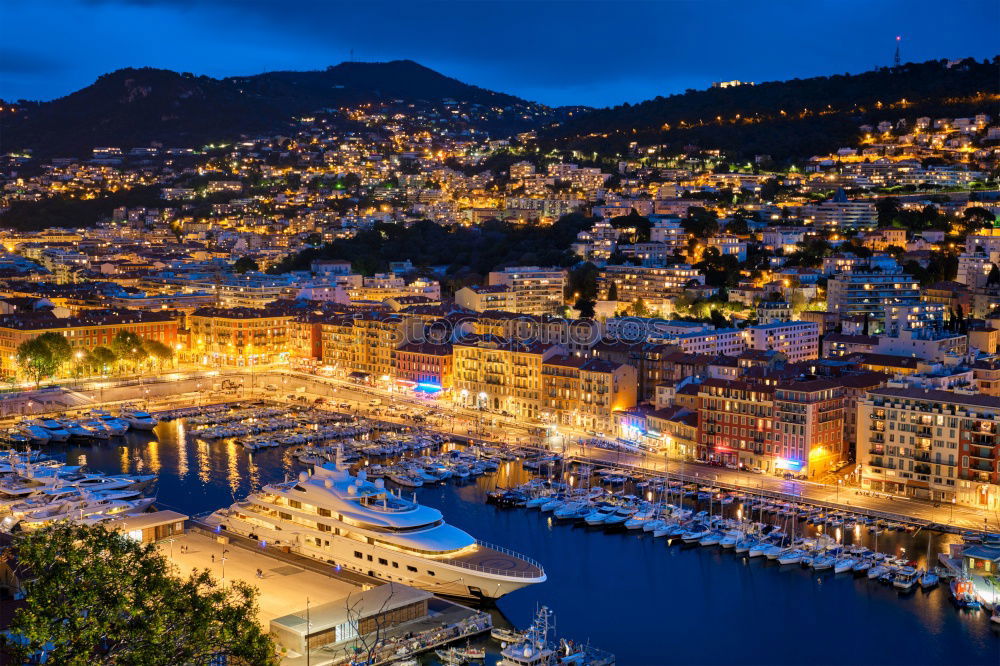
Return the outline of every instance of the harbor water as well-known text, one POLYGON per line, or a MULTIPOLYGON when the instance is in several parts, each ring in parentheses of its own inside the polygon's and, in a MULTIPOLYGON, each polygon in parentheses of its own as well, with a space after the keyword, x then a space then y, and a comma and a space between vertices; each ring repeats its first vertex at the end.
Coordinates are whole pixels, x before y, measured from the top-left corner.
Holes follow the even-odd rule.
MULTIPOLYGON (((441 509, 447 521, 484 540, 522 552, 544 564, 548 580, 500 599, 495 612, 496 622, 526 628, 539 604, 556 610, 556 634, 614 652, 619 664, 773 664, 1000 665, 1000 633, 984 612, 961 612, 951 603, 946 586, 904 594, 863 577, 820 572, 739 556, 719 548, 685 547, 643 535, 558 524, 549 514, 521 509, 502 509, 485 503, 486 493, 497 486, 510 486, 530 478, 517 462, 503 464, 498 472, 460 486, 450 482, 415 490, 419 502, 441 509)), ((159 474, 157 505, 194 515, 228 505, 267 483, 280 480, 303 469, 286 449, 268 449, 251 454, 234 441, 201 442, 187 436, 183 421, 162 422, 153 433, 130 433, 122 444, 66 448, 67 461, 107 473, 138 472, 159 474)), ((923 562, 929 539, 935 553, 957 537, 937 534, 886 533, 879 536, 879 549, 923 562)), ((870 533, 860 530, 839 536, 872 545, 870 533)))

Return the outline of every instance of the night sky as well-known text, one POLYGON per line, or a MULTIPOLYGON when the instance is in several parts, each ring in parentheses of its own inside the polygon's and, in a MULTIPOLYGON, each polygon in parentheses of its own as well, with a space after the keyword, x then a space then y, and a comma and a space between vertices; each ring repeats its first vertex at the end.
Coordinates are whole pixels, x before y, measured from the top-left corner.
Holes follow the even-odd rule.
POLYGON ((371 61, 408 58, 464 81, 552 105, 577 104, 604 106, 706 87, 716 80, 764 81, 866 70, 892 62, 896 35, 901 35, 903 62, 943 58, 988 58, 1000 53, 1000 3, 995 0, 797 0, 670 0, 638 1, 508 0, 387 1, 377 0, 0 0, 0 99, 53 99, 90 84, 99 75, 125 66, 153 66, 219 77, 282 69, 318 69, 350 59, 371 61))

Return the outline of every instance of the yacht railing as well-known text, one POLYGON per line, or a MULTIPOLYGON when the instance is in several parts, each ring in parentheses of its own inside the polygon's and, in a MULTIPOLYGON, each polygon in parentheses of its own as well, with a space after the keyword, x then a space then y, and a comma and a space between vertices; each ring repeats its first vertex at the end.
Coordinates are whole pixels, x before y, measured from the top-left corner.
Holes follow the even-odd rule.
POLYGON ((540 563, 522 554, 504 547, 476 539, 476 545, 482 547, 490 549, 521 560, 534 567, 537 571, 520 571, 488 567, 457 559, 444 559, 439 561, 452 565, 484 573, 506 576, 516 578, 536 578, 544 574, 544 569, 540 563))

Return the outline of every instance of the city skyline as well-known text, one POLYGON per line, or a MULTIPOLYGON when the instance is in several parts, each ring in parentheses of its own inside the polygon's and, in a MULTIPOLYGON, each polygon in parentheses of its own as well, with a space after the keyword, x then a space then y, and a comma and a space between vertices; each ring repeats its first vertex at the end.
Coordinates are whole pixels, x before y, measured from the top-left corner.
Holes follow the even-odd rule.
POLYGON ((60 0, 43 8, 22 2, 11 2, 4 10, 10 25, 21 26, 0 50, 0 99, 55 99, 87 86, 104 73, 125 67, 153 67, 193 72, 218 78, 279 70, 312 70, 351 60, 365 62, 410 59, 462 81, 552 106, 569 105, 610 106, 707 87, 717 80, 765 81, 859 72, 893 64, 897 36, 901 36, 902 62, 994 56, 997 49, 990 30, 1000 18, 1000 9, 993 3, 972 0, 926 21, 932 3, 885 2, 874 8, 860 3, 821 3, 789 16, 789 6, 776 3, 736 11, 730 2, 640 2, 617 6, 602 2, 466 3, 461 12, 447 13, 450 3, 370 3, 362 7, 312 4, 289 6, 266 2, 232 3, 60 0), (605 25, 611 16, 625 29, 602 36, 587 33, 596 25, 605 25), (496 15, 518 20, 507 30, 490 34, 496 15), (399 20, 384 22, 387 11, 399 20))

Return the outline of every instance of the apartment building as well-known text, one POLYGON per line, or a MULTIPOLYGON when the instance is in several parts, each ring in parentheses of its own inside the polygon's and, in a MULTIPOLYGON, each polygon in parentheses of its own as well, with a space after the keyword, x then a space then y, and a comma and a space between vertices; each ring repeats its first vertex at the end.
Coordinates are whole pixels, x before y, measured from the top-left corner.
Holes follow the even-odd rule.
POLYGON ((540 315, 561 313, 564 303, 565 271, 557 268, 544 268, 532 266, 508 267, 503 270, 489 273, 488 280, 490 286, 503 285, 510 287, 514 295, 512 312, 540 315))
POLYGON ((819 325, 809 322, 796 322, 778 321, 772 323, 750 326, 743 331, 748 349, 761 351, 770 350, 781 352, 787 357, 788 361, 793 363, 819 358, 819 325))
POLYGON ((290 355, 289 323, 293 318, 292 314, 284 311, 260 308, 232 307, 203 307, 194 311, 188 319, 190 331, 190 350, 197 359, 206 365, 248 366, 287 360, 290 355))
POLYGON ((817 478, 834 468, 837 462, 846 459, 847 453, 844 446, 844 409, 843 388, 838 384, 825 378, 782 383, 774 389, 774 425, 778 438, 774 452, 776 456, 775 464, 778 469, 788 469, 811 478, 817 478))
POLYGON ((698 457, 702 459, 770 471, 775 469, 779 441, 774 419, 774 387, 754 384, 738 380, 708 378, 697 387, 698 434, 698 457))
POLYGON ((733 356, 737 356, 746 350, 746 339, 741 330, 734 328, 726 328, 707 331, 695 332, 680 334, 668 339, 670 343, 679 346, 683 352, 690 354, 703 354, 733 356))
POLYGON ((1000 397, 967 392, 913 388, 886 387, 870 392, 867 398, 858 402, 858 460, 860 464, 862 487, 875 491, 943 502, 953 502, 994 510, 1000 506, 1000 397))
POLYGON ((705 276, 699 271, 686 264, 662 267, 623 265, 609 265, 601 269, 598 279, 598 287, 599 297, 603 300, 608 300, 608 293, 613 283, 617 292, 616 300, 624 302, 633 302, 639 299, 653 301, 665 299, 671 294, 679 293, 692 282, 697 285, 705 285, 705 276))
POLYGON ((99 346, 108 346, 120 331, 133 333, 145 340, 155 340, 175 349, 179 342, 178 332, 180 319, 177 313, 168 311, 88 310, 73 317, 59 318, 45 312, 11 314, 0 317, 0 370, 10 374, 16 373, 15 355, 19 344, 43 334, 51 332, 63 335, 74 350, 90 350, 99 346))
POLYGON ((803 219, 818 227, 840 230, 864 228, 871 228, 877 226, 877 211, 873 201, 853 201, 838 196, 831 200, 820 204, 803 207, 802 212, 803 219))
POLYGON ((544 407, 542 392, 542 364, 546 359, 566 353, 563 347, 536 342, 524 343, 499 338, 489 335, 465 335, 453 345, 453 399, 460 404, 509 414, 519 418, 537 421, 544 407))
POLYGON ((544 360, 542 364, 542 418, 548 422, 580 428, 599 433, 613 433, 614 412, 628 409, 636 405, 636 370, 633 366, 597 359, 563 355, 556 355, 544 360))
POLYGON ((513 312, 516 305, 515 293, 510 286, 503 284, 488 286, 473 286, 463 287, 455 292, 455 301, 458 306, 477 312, 482 312, 488 310, 495 310, 513 312))
POLYGON ((396 382, 413 388, 430 391, 447 389, 452 386, 453 378, 452 366, 453 356, 451 343, 439 344, 424 342, 422 343, 405 343, 393 351, 393 375, 396 382))
POLYGON ((872 272, 867 271, 839 274, 829 280, 827 287, 827 309, 842 315, 870 315, 875 322, 884 322, 885 310, 887 306, 916 305, 920 303, 919 285, 913 277, 901 271, 872 272))

